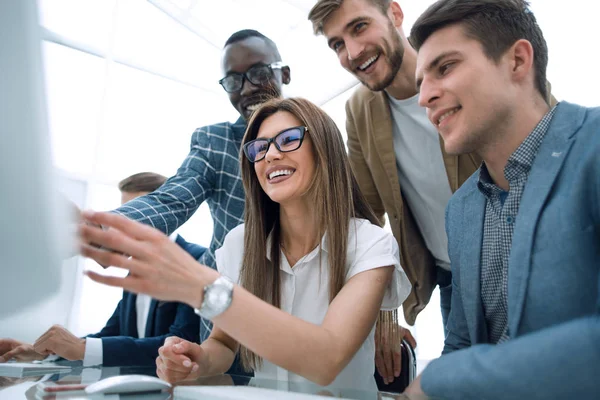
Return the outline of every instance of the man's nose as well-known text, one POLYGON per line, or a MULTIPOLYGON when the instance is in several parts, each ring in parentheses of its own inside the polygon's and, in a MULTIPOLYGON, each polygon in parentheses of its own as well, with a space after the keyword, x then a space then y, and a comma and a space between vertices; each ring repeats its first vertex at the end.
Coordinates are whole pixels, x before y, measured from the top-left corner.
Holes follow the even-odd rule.
POLYGON ((258 90, 258 87, 251 82, 246 78, 244 78, 242 83, 242 87, 240 90, 240 95, 245 96, 246 96, 255 92, 258 90))
POLYGON ((353 61, 359 59, 364 50, 364 45, 363 45, 357 41, 351 40, 347 41, 345 45, 346 45, 347 55, 349 61, 353 61))
POLYGON ((427 79, 423 79, 420 86, 419 91, 419 95, 418 102, 421 107, 429 108, 435 104, 436 100, 441 97, 441 89, 439 85, 432 81, 427 79))

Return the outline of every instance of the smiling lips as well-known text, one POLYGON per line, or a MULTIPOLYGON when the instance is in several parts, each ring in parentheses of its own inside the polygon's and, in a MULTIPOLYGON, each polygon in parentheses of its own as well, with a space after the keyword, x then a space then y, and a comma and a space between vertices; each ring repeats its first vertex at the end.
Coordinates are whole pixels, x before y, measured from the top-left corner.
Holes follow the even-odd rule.
POLYGON ((439 127, 445 119, 452 115, 453 115, 463 107, 461 107, 459 106, 449 110, 442 114, 434 123, 439 127))
POLYGON ((374 63, 378 60, 379 56, 379 54, 373 56, 368 59, 363 63, 357 67, 358 69, 359 70, 363 72, 367 69, 374 63))
POLYGON ((295 171, 294 169, 277 169, 267 174, 267 176, 269 183, 277 183, 287 179, 288 177, 292 175, 295 171))
POLYGON ((248 111, 253 112, 257 110, 257 109, 265 103, 262 102, 258 102, 260 103, 256 103, 248 105, 245 107, 248 111))

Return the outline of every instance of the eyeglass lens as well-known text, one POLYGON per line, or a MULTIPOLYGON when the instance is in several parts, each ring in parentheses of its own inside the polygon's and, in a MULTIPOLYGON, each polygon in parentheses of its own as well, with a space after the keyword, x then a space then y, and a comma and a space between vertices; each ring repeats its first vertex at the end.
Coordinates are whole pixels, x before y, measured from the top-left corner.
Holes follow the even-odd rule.
POLYGON ((266 65, 259 65, 251 68, 243 74, 237 73, 233 73, 222 79, 221 83, 226 91, 231 92, 235 92, 241 90, 243 83, 244 76, 254 85, 263 85, 268 82, 272 75, 272 71, 270 67, 266 65))
POLYGON ((282 152, 287 152, 295 150, 300 147, 303 135, 303 129, 299 127, 286 130, 280 133, 270 140, 268 139, 257 139, 246 144, 245 148, 247 156, 252 163, 263 159, 268 151, 271 141, 274 142, 278 150, 282 152))

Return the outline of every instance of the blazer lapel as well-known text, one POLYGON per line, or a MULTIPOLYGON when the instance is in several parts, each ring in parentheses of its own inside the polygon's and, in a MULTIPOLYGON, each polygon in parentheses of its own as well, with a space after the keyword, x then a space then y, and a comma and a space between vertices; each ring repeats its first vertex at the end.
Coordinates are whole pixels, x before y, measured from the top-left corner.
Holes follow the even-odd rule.
POLYGON ((509 334, 513 337, 517 335, 527 290, 529 274, 531 267, 531 259, 536 227, 544 205, 574 141, 572 137, 581 125, 584 119, 585 109, 562 102, 557 109, 537 154, 528 177, 520 203, 516 224, 514 230, 509 261, 508 286, 508 302, 509 334))
POLYGON ((152 299, 150 305, 147 320, 145 332, 145 337, 151 337, 155 336, 154 331, 155 320, 158 302, 156 299, 152 299))
POLYGON ((126 297, 125 307, 122 314, 122 320, 121 335, 126 336, 130 336, 137 337, 137 316, 136 303, 137 295, 133 293, 128 292, 124 292, 124 298, 126 297))
POLYGON ((462 301, 466 320, 468 321, 472 344, 480 343, 485 341, 487 337, 487 330, 483 310, 480 285, 481 265, 481 252, 483 233, 483 226, 486 202, 484 196, 480 194, 476 187, 465 200, 463 215, 464 216, 462 229, 463 233, 461 244, 459 265, 460 271, 462 301))
POLYGON ((368 114, 367 119, 376 123, 371 124, 373 141, 378 155, 387 173, 387 177, 390 184, 390 190, 396 204, 401 204, 401 194, 397 169, 396 158, 394 150, 393 137, 392 117, 390 111, 389 105, 384 92, 373 93, 373 97, 369 100, 368 114))

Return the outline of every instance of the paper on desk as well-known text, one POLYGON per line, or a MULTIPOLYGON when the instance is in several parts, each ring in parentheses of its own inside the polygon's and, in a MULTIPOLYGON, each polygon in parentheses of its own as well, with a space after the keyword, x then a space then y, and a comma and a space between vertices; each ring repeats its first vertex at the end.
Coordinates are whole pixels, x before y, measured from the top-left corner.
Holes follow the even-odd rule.
POLYGON ((312 400, 330 398, 330 396, 321 396, 313 394, 298 393, 281 391, 270 389, 260 388, 245 386, 176 386, 173 391, 175 400, 179 399, 184 400, 195 400, 200 398, 204 399, 219 400, 236 400, 240 399, 255 400, 271 399, 286 400, 312 400))
POLYGON ((58 365, 51 363, 31 363, 9 362, 7 363, 0 363, 0 376, 7 377, 14 377, 18 378, 23 377, 45 375, 45 374, 62 372, 71 370, 71 367, 58 365))

